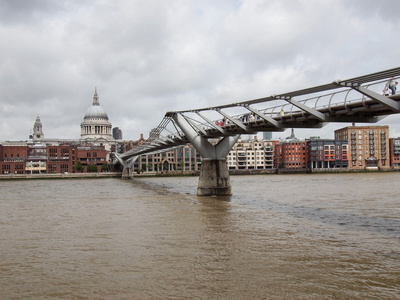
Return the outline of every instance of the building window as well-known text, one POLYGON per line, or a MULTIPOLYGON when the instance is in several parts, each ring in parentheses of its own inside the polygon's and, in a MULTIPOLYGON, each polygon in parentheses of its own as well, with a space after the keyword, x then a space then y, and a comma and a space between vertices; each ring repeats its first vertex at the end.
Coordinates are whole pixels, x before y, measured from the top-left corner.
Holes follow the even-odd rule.
POLYGON ((50 148, 49 151, 49 156, 52 157, 57 157, 57 149, 53 148, 50 148))
POLYGON ((69 156, 69 149, 67 148, 61 148, 61 155, 65 157, 65 156, 69 156))

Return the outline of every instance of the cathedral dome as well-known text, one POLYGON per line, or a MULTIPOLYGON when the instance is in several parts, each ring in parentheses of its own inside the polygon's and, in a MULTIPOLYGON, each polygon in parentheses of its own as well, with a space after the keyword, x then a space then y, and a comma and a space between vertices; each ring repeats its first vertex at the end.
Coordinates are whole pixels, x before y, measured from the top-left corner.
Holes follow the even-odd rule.
POLYGON ((97 88, 95 88, 95 91, 93 99, 93 105, 88 108, 84 117, 85 120, 92 119, 103 119, 108 121, 108 117, 106 113, 99 103, 99 99, 97 91, 97 88))
POLYGON ((84 117, 84 119, 95 118, 99 118, 108 120, 108 117, 106 113, 103 108, 99 105, 94 105, 88 108, 84 117))

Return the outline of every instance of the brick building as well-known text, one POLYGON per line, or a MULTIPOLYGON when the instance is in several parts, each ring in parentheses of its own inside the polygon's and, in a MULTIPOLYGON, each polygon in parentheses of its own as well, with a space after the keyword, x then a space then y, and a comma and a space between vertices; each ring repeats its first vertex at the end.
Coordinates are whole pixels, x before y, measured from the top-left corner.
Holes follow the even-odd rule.
POLYGON ((335 130, 335 140, 346 140, 348 143, 348 157, 349 161, 348 168, 356 170, 373 169, 380 169, 385 170, 390 169, 389 144, 389 126, 350 126, 341 129, 335 130))
POLYGON ((83 172, 89 172, 88 167, 92 166, 96 167, 97 172, 101 172, 104 164, 107 164, 106 155, 106 151, 104 146, 76 146, 72 151, 73 157, 76 162, 79 161, 81 162, 83 168, 83 172))
POLYGON ((4 142, 0 144, 0 166, 1 174, 35 174, 75 172, 74 167, 79 160, 81 161, 84 173, 88 171, 88 165, 95 165, 97 172, 101 172, 104 163, 108 163, 106 159, 107 152, 104 146, 93 146, 87 145, 84 147, 74 144, 63 143, 59 144, 48 144, 29 142, 4 142))
POLYGON ((15 142, 8 145, 9 146, 4 146, 0 143, 0 166, 1 174, 25 174, 25 166, 28 154, 28 147, 25 143, 19 142, 15 142))
POLYGON ((67 144, 62 144, 60 145, 53 145, 47 147, 47 173, 58 173, 73 172, 74 165, 73 156, 74 149, 71 145, 67 144))
POLYGON ((294 169, 298 170, 307 168, 308 160, 308 155, 307 140, 296 139, 293 128, 291 131, 291 136, 281 141, 275 145, 274 154, 274 167, 278 169, 294 169))
POLYGON ((291 140, 286 140, 279 143, 275 145, 275 149, 274 153, 275 153, 274 159, 275 163, 274 164, 276 168, 281 169, 307 169, 308 157, 307 141, 303 140, 293 139, 289 139, 291 140))

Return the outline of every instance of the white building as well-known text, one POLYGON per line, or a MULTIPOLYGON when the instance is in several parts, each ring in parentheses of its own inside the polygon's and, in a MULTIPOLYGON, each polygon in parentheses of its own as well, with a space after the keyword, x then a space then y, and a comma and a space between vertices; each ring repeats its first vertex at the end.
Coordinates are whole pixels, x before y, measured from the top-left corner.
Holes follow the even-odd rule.
POLYGON ((256 139, 252 140, 239 140, 234 146, 227 156, 227 162, 229 170, 236 170, 273 169, 274 153, 274 141, 259 141, 256 139))

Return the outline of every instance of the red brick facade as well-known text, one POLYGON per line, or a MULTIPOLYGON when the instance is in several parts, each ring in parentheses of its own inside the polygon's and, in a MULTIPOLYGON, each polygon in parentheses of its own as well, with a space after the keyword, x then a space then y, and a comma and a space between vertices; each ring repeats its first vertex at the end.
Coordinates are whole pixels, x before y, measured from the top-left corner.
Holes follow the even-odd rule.
POLYGON ((0 145, 0 156, 1 158, 0 163, 1 167, 0 168, 1 174, 25 174, 25 164, 28 154, 28 146, 4 146, 0 145))
POLYGON ((307 141, 293 140, 289 140, 284 142, 276 144, 274 154, 274 164, 276 168, 291 169, 304 169, 307 167, 308 159, 308 152, 307 141))
POLYGON ((53 146, 49 146, 46 148, 47 152, 47 164, 46 173, 58 173, 73 172, 73 158, 72 154, 74 150, 70 145, 66 144, 67 145, 53 146))
POLYGON ((103 164, 107 163, 106 156, 106 151, 104 146, 89 146, 83 147, 69 144, 53 145, 36 144, 32 145, 27 144, 23 145, 11 145, 0 144, 0 170, 1 174, 16 174, 63 173, 67 172, 71 173, 75 172, 75 164, 80 160, 83 168, 81 172, 88 172, 88 165, 94 165, 97 172, 101 172, 103 164))
POLYGON ((99 146, 95 147, 77 147, 74 149, 75 153, 75 160, 77 161, 81 161, 83 169, 83 172, 88 172, 88 166, 91 165, 96 166, 97 170, 97 172, 101 172, 102 167, 104 163, 107 163, 106 158, 106 150, 102 147, 99 146))

